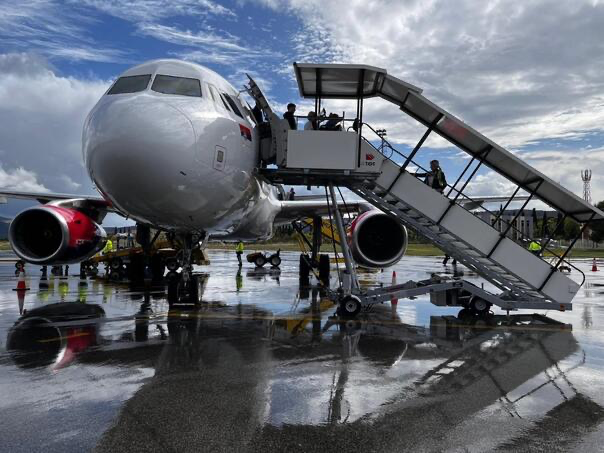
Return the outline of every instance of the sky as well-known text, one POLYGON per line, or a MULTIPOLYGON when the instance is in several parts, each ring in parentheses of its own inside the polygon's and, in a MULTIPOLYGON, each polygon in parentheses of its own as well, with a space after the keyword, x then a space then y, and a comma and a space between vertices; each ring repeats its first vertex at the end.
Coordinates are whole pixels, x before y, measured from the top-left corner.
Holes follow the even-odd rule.
MULTIPOLYGON (((127 68, 148 60, 165 57, 189 60, 212 68, 241 89, 246 72, 254 76, 278 112, 290 101, 299 104, 298 113, 307 113, 311 103, 299 99, 292 62, 351 63, 379 66, 395 76, 423 89, 423 94, 578 195, 582 195, 581 169, 592 168, 592 201, 604 200, 604 90, 604 1, 399 0, 395 1, 355 0, 222 0, 67 0, 18 0, 0 3, 0 187, 21 190, 95 194, 95 190, 82 164, 81 133, 85 116, 114 79, 127 68)), ((375 128, 387 128, 388 138, 403 153, 413 147, 425 129, 381 99, 365 103, 365 120, 375 128)), ((438 158, 451 183, 468 161, 465 154, 432 135, 417 158, 425 167, 432 158, 438 158)), ((469 188, 474 195, 509 195, 514 188, 485 168, 469 188)), ((355 104, 332 101, 326 105, 327 110, 355 115, 355 104)), ((0 208, 0 214, 14 215, 25 204, 14 201, 0 208)))

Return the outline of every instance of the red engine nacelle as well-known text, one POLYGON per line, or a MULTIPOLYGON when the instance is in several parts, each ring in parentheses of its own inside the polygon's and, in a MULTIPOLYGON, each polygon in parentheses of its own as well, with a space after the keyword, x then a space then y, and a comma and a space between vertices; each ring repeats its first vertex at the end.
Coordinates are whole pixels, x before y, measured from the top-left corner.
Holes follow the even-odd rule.
POLYGON ((15 217, 9 228, 9 240, 13 249, 18 256, 27 262, 42 265, 69 264, 82 261, 90 257, 102 249, 106 242, 106 234, 103 228, 101 227, 85 214, 74 209, 50 205, 44 205, 27 209, 15 217))
POLYGON ((361 265, 372 268, 381 268, 394 265, 404 256, 408 242, 408 233, 405 227, 391 217, 377 210, 373 210, 361 214, 352 222, 348 234, 348 238, 352 254, 356 262, 361 265))

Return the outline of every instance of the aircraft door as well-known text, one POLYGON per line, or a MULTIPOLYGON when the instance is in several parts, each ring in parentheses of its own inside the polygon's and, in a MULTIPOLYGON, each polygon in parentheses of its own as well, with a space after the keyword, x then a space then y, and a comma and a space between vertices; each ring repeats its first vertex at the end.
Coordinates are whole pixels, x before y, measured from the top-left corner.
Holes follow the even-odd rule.
POLYGON ((226 148, 223 147, 216 144, 213 165, 214 169, 221 171, 224 171, 226 163, 226 148))

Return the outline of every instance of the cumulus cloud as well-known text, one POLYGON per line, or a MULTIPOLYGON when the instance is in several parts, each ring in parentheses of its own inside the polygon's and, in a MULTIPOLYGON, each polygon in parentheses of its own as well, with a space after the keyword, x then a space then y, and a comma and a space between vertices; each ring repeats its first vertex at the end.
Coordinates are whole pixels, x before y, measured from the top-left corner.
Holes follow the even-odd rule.
POLYGON ((20 167, 6 171, 0 163, 0 188, 9 190, 33 192, 46 192, 49 190, 38 182, 37 175, 33 172, 20 167))
POLYGON ((3 152, 1 158, 5 168, 24 168, 38 176, 40 187, 47 187, 51 190, 61 192, 70 192, 77 188, 84 194, 95 194, 94 190, 82 162, 81 145, 81 136, 83 123, 87 114, 108 86, 108 82, 100 80, 82 80, 58 75, 46 61, 38 56, 20 53, 0 55, 0 148, 3 152))
MULTIPOLYGON (((566 138, 580 136, 591 130, 601 130, 604 118, 604 60, 597 57, 604 52, 604 42, 601 25, 604 21, 604 4, 586 1, 566 2, 537 1, 528 3, 428 0, 368 2, 364 0, 350 0, 346 5, 318 0, 259 0, 255 2, 279 11, 288 10, 297 15, 304 24, 294 37, 298 61, 364 63, 386 68, 391 74, 424 88, 424 94, 505 146, 519 146, 546 138, 566 138)), ((390 137, 404 143, 412 143, 407 129, 395 126, 400 117, 386 116, 387 110, 377 106, 367 108, 383 125, 392 129, 390 137)))

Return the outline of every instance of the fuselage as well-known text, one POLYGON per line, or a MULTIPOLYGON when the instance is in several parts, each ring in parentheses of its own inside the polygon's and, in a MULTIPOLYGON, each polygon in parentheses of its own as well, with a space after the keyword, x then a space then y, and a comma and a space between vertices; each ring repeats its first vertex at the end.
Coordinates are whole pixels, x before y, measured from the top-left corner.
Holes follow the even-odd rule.
POLYGON ((258 162, 257 130, 251 113, 233 86, 215 72, 195 64, 174 60, 155 60, 132 68, 122 74, 91 111, 85 123, 83 133, 83 156, 89 175, 103 195, 123 214, 139 222, 175 232, 204 232, 214 236, 228 236, 239 239, 254 239, 271 236, 274 217, 280 208, 274 188, 258 180, 252 173, 258 162))

